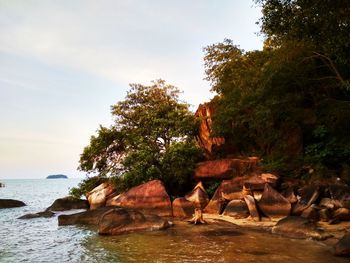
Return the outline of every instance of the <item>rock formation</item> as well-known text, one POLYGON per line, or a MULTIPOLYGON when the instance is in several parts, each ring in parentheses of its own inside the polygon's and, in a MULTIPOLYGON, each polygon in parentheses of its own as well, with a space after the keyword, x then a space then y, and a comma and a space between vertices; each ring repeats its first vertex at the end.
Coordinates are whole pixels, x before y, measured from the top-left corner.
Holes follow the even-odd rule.
POLYGON ((89 207, 87 200, 78 199, 70 196, 67 196, 67 197, 56 199, 52 205, 45 210, 48 211, 62 211, 74 209, 88 209, 89 207))
POLYGON ((91 191, 86 194, 86 196, 90 206, 90 209, 95 209, 99 207, 105 206, 108 197, 115 192, 115 188, 111 185, 107 183, 102 183, 91 191))
POLYGON ((206 192, 202 183, 200 182, 199 182, 190 193, 185 196, 185 199, 193 203, 196 208, 200 208, 201 209, 205 208, 209 201, 209 198, 206 192))
POLYGON ((238 219, 246 218, 250 215, 246 202, 242 200, 231 200, 227 205, 223 213, 223 215, 232 217, 238 219))
POLYGON ((158 180, 154 180, 143 184, 130 189, 130 190, 109 200, 108 201, 108 205, 118 206, 126 208, 130 208, 139 210, 144 214, 154 214, 159 216, 170 217, 172 216, 172 210, 170 198, 168 195, 162 182, 158 180))
POLYGON ((194 204, 183 197, 181 197, 175 199, 172 204, 173 212, 173 217, 181 218, 183 219, 192 217, 193 213, 194 215, 195 208, 194 204))
POLYGON ((10 208, 21 207, 27 205, 23 202, 18 200, 10 199, 0 199, 0 209, 10 208))

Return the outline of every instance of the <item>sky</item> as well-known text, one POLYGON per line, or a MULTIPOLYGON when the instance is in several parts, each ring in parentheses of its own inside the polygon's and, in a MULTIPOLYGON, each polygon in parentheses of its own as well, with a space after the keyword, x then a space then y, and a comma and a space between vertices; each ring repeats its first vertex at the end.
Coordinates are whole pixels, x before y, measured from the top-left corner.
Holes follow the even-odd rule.
POLYGON ((201 103, 209 100, 216 94, 210 93, 210 83, 204 80, 203 48, 228 38, 245 50, 262 49, 263 39, 258 35, 259 27, 256 23, 261 16, 261 11, 251 0, 179 0, 175 1, 159 0, 0 0, 0 178, 44 178, 48 175, 62 173, 72 177, 84 177, 84 173, 77 171, 79 156, 100 124, 107 126, 112 124, 110 106, 123 99, 131 83, 139 83, 147 85, 153 80, 161 78, 183 91, 182 99, 190 103, 193 110, 201 103))

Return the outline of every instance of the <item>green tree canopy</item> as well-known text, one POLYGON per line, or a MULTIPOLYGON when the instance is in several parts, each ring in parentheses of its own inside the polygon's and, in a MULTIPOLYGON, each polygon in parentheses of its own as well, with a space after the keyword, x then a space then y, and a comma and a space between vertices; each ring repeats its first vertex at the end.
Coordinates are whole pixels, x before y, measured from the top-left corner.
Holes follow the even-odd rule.
POLYGON ((91 173, 96 173, 100 176, 111 176, 116 182, 117 188, 121 191, 153 179, 161 179, 165 184, 169 193, 175 195, 185 192, 191 185, 190 181, 196 163, 201 157, 201 153, 194 142, 197 126, 193 113, 189 111, 189 105, 179 100, 180 91, 176 87, 167 84, 162 80, 156 80, 149 86, 138 84, 131 84, 125 100, 118 102, 110 108, 115 122, 110 128, 100 127, 96 136, 91 136, 90 143, 84 150, 81 156, 79 169, 91 173))

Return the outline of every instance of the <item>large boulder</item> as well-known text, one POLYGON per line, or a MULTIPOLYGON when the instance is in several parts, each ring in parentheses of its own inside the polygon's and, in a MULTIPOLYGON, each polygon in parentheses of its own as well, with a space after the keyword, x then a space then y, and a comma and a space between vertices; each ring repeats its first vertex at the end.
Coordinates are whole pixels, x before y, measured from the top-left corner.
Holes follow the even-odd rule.
POLYGON ((238 219, 246 218, 250 215, 246 202, 242 200, 231 200, 227 205, 223 213, 223 215, 232 217, 238 219))
POLYGON ((249 211, 251 218, 255 221, 260 221, 260 215, 258 209, 256 205, 256 202, 253 196, 247 195, 244 196, 244 201, 245 201, 249 211))
POLYGON ((98 225, 99 222, 102 215, 108 211, 114 208, 115 207, 110 207, 106 206, 108 207, 101 207, 94 210, 88 210, 83 212, 67 215, 59 215, 58 218, 58 224, 61 225, 72 225, 76 224, 87 225, 98 225))
POLYGON ((270 218, 279 218, 289 216, 291 211, 291 205, 289 201, 278 192, 274 189, 268 184, 265 184, 265 187, 261 198, 259 202, 258 201, 258 205, 260 209, 264 214, 270 218))
POLYGON ((115 188, 111 185, 107 183, 102 183, 91 191, 86 194, 86 196, 90 206, 90 209, 95 209, 106 205, 106 201, 108 197, 109 196, 115 192, 115 188))
POLYGON ((295 215, 300 215, 303 211, 304 210, 316 202, 322 191, 321 187, 318 185, 308 185, 300 189, 300 198, 299 200, 294 207, 292 213, 295 215))
POLYGON ((168 217, 172 217, 172 210, 170 198, 165 189, 163 183, 159 180, 154 180, 132 188, 127 192, 108 200, 108 205, 118 206, 126 208, 130 208, 140 210, 144 214, 152 214, 160 216, 168 217))
POLYGON ((18 200, 10 199, 0 199, 0 209, 8 208, 12 208, 25 206, 27 205, 23 202, 18 200))
POLYGON ((339 256, 345 256, 350 257, 350 232, 346 232, 343 237, 335 244, 334 249, 334 255, 339 256))
POLYGON ((187 200, 183 197, 181 197, 175 199, 172 204, 173 212, 173 217, 182 218, 191 218, 195 211, 195 207, 193 203, 187 200))
POLYGON ((197 165, 194 176, 196 180, 211 179, 230 179, 236 176, 240 176, 256 171, 258 168, 258 158, 250 158, 248 159, 224 159, 208 161, 202 162, 197 165))
POLYGON ((208 204, 209 200, 209 198, 206 192, 202 183, 200 182, 199 182, 190 193, 185 196, 185 199, 193 203, 196 208, 204 209, 207 204, 208 204))
POLYGON ((52 205, 45 210, 48 211, 62 211, 74 209, 88 209, 89 207, 88 201, 86 200, 76 198, 69 196, 66 197, 57 199, 56 199, 52 205))
POLYGON ((113 208, 103 214, 100 220, 98 227, 98 233, 104 235, 114 235, 121 234, 138 231, 149 231, 160 230, 168 228, 170 225, 168 221, 158 216, 154 215, 145 215, 138 211, 137 210, 120 208, 113 208))
POLYGON ((342 221, 350 221, 350 209, 344 208, 338 208, 338 209, 334 211, 332 217, 333 215, 333 219, 336 219, 342 221))
POLYGON ((42 212, 32 213, 26 214, 18 218, 19 219, 26 219, 41 218, 41 217, 46 218, 53 217, 55 214, 53 212, 49 211, 44 211, 42 212))
POLYGON ((243 177, 236 177, 236 178, 229 180, 223 180, 220 185, 216 190, 213 196, 204 210, 205 213, 216 214, 221 214, 222 211, 224 207, 228 200, 243 199, 244 194, 243 187, 243 177))
POLYGON ((291 238, 302 239, 311 238, 317 240, 324 240, 332 236, 331 235, 317 228, 316 224, 306 218, 301 217, 297 216, 289 216, 280 220, 272 229, 272 233, 281 235, 287 237, 291 238))

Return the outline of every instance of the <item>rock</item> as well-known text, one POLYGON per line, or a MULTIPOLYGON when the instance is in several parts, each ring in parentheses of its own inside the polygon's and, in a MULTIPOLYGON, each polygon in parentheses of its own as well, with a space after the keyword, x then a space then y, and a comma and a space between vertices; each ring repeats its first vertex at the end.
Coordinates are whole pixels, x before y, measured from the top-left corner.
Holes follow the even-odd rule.
POLYGON ((260 209, 264 214, 270 218, 279 218, 289 216, 291 211, 291 205, 289 201, 278 192, 274 189, 268 184, 265 184, 265 187, 261 198, 259 202, 258 201, 258 205, 260 209))
POLYGON ((109 204, 111 205, 140 210, 144 214, 154 214, 159 216, 170 217, 172 216, 172 210, 170 198, 167 193, 163 184, 160 180, 154 180, 132 188, 127 192, 113 198, 109 200, 109 204))
POLYGON ((349 209, 350 209, 350 187, 346 185, 332 184, 328 186, 328 190, 330 194, 330 196, 334 203, 337 208, 343 207, 349 209))
POLYGON ((280 220, 272 229, 272 233, 281 235, 286 237, 299 239, 310 238, 317 240, 324 240, 333 236, 317 228, 315 223, 305 218, 297 216, 289 216, 285 218, 280 220))
POLYGON ((214 109, 213 105, 209 103, 204 103, 206 104, 200 104, 196 112, 195 113, 195 117, 199 119, 200 120, 199 127, 198 136, 197 134, 196 139, 199 145, 204 151, 206 156, 209 157, 211 156, 214 148, 218 148, 223 145, 224 145, 225 141, 226 140, 222 137, 212 137, 211 134, 212 120, 211 118, 214 111, 214 109))
POLYGON ((243 185, 243 177, 236 177, 236 178, 229 180, 223 180, 220 185, 216 190, 212 198, 207 205, 204 210, 205 213, 216 214, 221 214, 225 205, 227 204, 226 200, 243 199, 242 189, 243 185))
POLYGON ((329 210, 330 209, 324 208, 320 210, 319 211, 319 220, 323 222, 328 222, 331 218, 331 214, 329 210))
POLYGON ((247 178, 244 182, 244 187, 252 191, 263 191, 265 186, 267 183, 264 179, 262 179, 261 175, 255 174, 247 178))
POLYGON ((240 176, 256 171, 258 168, 258 159, 225 159, 215 160, 198 163, 197 167, 196 167, 194 176, 196 180, 211 179, 230 179, 236 176, 240 176))
POLYGON ((200 182, 199 182, 190 193, 185 196, 185 199, 193 203, 195 207, 202 209, 208 204, 209 200, 209 198, 206 192, 202 183, 200 182))
POLYGON ((173 211, 173 217, 182 218, 190 218, 194 214, 195 208, 194 204, 183 197, 179 198, 177 198, 173 201, 172 205, 173 211))
POLYGON ((302 212, 304 210, 310 206, 314 203, 315 203, 321 192, 321 190, 320 186, 316 185, 310 185, 303 187, 300 191, 300 200, 296 204, 293 209, 293 212, 291 212, 295 215, 300 215, 302 212))
POLYGON ((297 196, 296 196, 294 191, 294 187, 289 187, 283 192, 283 196, 292 204, 296 203, 298 201, 297 196))
POLYGON ((28 219, 44 217, 45 218, 53 217, 56 214, 50 211, 42 211, 44 212, 33 213, 27 214, 20 217, 17 219, 28 219))
POLYGON ((244 197, 244 201, 245 201, 249 211, 251 218, 256 221, 260 221, 260 215, 257 208, 255 200, 252 196, 248 195, 247 195, 245 196, 244 197))
POLYGON ((350 232, 346 232, 343 237, 335 244, 334 249, 335 250, 334 255, 337 256, 345 256, 350 257, 350 232))
POLYGON ((276 187, 278 182, 279 178, 278 176, 270 173, 262 173, 261 176, 262 179, 267 183, 274 187, 276 187))
POLYGON ((115 188, 111 185, 107 183, 102 183, 91 191, 87 193, 87 195, 86 196, 90 206, 90 209, 95 209, 106 205, 106 201, 108 197, 109 196, 115 192, 115 188))
POLYGON ((25 206, 27 205, 23 202, 18 200, 10 199, 0 199, 0 209, 8 208, 12 208, 25 206))
POLYGON ((198 208, 196 208, 192 218, 189 220, 188 221, 188 222, 196 225, 199 224, 206 224, 206 222, 203 218, 203 216, 202 209, 198 208))
POLYGON ((238 219, 246 218, 250 215, 246 202, 242 200, 231 200, 227 205, 223 213, 223 215, 232 217, 238 219))
POLYGON ((5 184, 0 182, 0 188, 3 187, 5 187, 5 184))
POLYGON ((45 210, 48 211, 62 211, 74 209, 87 209, 89 208, 88 201, 86 200, 79 199, 69 196, 66 197, 57 199, 56 199, 52 205, 45 210))
POLYGON ((104 213, 101 218, 98 227, 98 233, 102 235, 114 235, 121 234, 138 231, 150 231, 166 229, 170 226, 167 220, 161 218, 155 215, 144 215, 140 212, 136 210, 131 209, 117 208, 113 208, 104 213))
POLYGON ((331 210, 334 209, 335 205, 332 199, 328 198, 322 198, 319 203, 319 206, 326 208, 331 209, 331 210))
POLYGON ((315 222, 319 220, 319 214, 318 210, 311 206, 309 207, 304 210, 303 211, 301 215, 301 217, 306 218, 312 221, 316 221, 315 222))
POLYGON ((72 225, 76 224, 89 225, 98 225, 99 222, 102 215, 108 211, 114 208, 115 207, 101 207, 94 210, 88 210, 83 212, 67 215, 59 215, 58 218, 58 225, 72 225))
POLYGON ((337 219, 341 221, 350 221, 350 210, 346 208, 339 208, 333 212, 333 219, 337 219))

